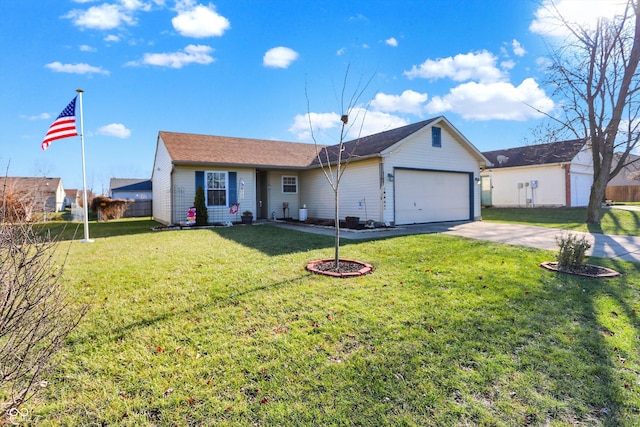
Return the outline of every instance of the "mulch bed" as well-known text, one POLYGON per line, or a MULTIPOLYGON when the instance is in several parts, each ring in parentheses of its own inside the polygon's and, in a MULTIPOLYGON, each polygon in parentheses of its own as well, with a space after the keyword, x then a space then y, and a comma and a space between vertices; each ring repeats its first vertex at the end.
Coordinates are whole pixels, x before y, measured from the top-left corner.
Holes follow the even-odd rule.
POLYGON ((584 277, 597 278, 609 278, 621 276, 621 273, 618 272, 609 268, 590 264, 585 264, 578 269, 570 270, 559 270, 557 267, 558 262, 544 262, 539 265, 541 267, 551 271, 568 274, 576 275, 584 277))
POLYGON ((343 278, 360 276, 371 273, 373 271, 373 267, 369 264, 360 261, 345 259, 339 259, 338 268, 335 267, 335 259, 331 258, 332 259, 327 259, 312 261, 307 264, 307 270, 314 273, 319 274, 343 278))

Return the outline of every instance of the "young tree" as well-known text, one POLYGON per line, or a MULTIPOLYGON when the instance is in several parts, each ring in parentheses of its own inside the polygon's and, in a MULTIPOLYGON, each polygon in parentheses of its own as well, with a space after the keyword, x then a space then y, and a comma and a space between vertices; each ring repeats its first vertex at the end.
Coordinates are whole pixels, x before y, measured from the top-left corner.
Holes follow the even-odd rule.
POLYGON ((590 224, 600 224, 603 203, 608 182, 619 173, 622 168, 628 164, 628 157, 640 140, 640 101, 639 97, 640 81, 638 66, 640 59, 640 2, 636 0, 626 0, 626 6, 621 14, 609 19, 601 18, 592 26, 571 22, 556 10, 556 15, 570 34, 564 46, 552 55, 550 82, 555 89, 555 95, 563 97, 561 117, 551 117, 578 138, 584 138, 590 145, 594 170, 586 221, 590 224), (620 154, 620 160, 614 164, 614 151, 620 154))
POLYGON ((345 105, 345 95, 348 80, 349 66, 344 77, 340 99, 341 120, 339 140, 338 144, 333 146, 320 146, 317 141, 312 122, 308 95, 306 91, 307 105, 310 133, 316 147, 316 159, 322 170, 333 193, 334 203, 334 269, 339 270, 340 266, 340 229, 339 194, 341 179, 355 153, 359 143, 363 125, 368 109, 358 107, 359 101, 366 90, 372 78, 365 82, 361 80, 345 105), (350 133, 351 128, 358 123, 360 123, 357 139, 351 145, 349 152, 346 152, 345 139, 350 133), (358 117, 360 113, 363 117, 358 117))

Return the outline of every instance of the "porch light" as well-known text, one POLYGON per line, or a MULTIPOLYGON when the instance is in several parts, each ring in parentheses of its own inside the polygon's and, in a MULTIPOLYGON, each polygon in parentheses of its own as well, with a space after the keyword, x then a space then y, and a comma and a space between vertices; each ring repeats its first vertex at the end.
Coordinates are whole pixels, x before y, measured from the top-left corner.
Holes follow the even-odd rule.
POLYGON ((393 182, 394 180, 394 175, 392 173, 388 173, 387 176, 389 182, 393 182))

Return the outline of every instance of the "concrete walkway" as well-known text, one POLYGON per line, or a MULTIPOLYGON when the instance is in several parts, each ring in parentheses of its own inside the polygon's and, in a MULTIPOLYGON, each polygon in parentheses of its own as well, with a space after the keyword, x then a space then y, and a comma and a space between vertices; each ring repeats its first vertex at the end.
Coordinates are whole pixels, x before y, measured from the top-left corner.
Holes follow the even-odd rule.
MULTIPOLYGON (((363 230, 355 230, 341 229, 340 235, 342 239, 352 240, 359 239, 386 238, 414 234, 443 233, 469 238, 557 251, 559 250, 556 238, 563 236, 568 231, 555 228, 491 222, 478 221, 474 222, 456 222, 409 225, 385 229, 363 230)), ((611 258, 640 263, 640 237, 578 232, 570 231, 579 238, 584 235, 592 247, 586 252, 590 256, 611 258)), ((283 222, 270 222, 271 225, 313 233, 334 236, 334 228, 294 224, 283 222)))

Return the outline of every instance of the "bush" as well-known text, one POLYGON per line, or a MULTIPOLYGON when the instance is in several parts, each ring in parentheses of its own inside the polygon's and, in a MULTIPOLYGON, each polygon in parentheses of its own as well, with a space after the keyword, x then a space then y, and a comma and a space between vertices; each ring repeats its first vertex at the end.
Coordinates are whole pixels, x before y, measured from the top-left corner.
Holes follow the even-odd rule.
POLYGON ((110 219, 121 219, 126 211, 129 201, 122 199, 114 199, 104 196, 99 196, 92 199, 90 207, 92 211, 98 214, 98 220, 108 221, 110 219))
POLYGON ((194 205, 196 209, 196 225, 200 226, 204 226, 208 225, 208 213, 206 205, 205 200, 204 190, 202 186, 198 186, 196 192, 194 201, 194 205))
POLYGON ((570 233, 560 238, 556 238, 559 248, 557 268, 562 271, 567 271, 578 270, 584 266, 585 255, 587 250, 591 247, 591 244, 587 242, 585 236, 578 238, 575 234, 570 233))
POLYGON ((45 378, 50 366, 50 359, 61 347, 65 339, 77 325, 86 312, 87 306, 77 307, 65 294, 59 282, 64 264, 58 266, 54 262, 54 255, 59 243, 47 236, 40 236, 34 232, 33 226, 24 222, 14 224, 0 223, 0 403, 6 414, 10 414, 46 384, 45 378))

